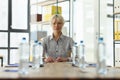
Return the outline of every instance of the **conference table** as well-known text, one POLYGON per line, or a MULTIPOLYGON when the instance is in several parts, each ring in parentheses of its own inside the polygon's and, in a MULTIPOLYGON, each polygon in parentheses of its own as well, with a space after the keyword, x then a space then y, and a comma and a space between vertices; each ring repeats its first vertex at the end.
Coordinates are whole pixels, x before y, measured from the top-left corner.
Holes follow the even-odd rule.
POLYGON ((54 79, 64 79, 62 80, 66 79, 70 80, 79 79, 120 79, 120 68, 111 67, 107 67, 107 72, 108 70, 107 74, 103 75, 104 74, 97 74, 96 71, 96 67, 92 66, 88 66, 84 69, 81 69, 78 67, 71 66, 73 65, 69 62, 56 62, 54 63, 46 63, 45 62, 44 67, 41 67, 37 69, 33 69, 31 66, 29 69, 29 73, 27 74, 19 74, 18 71, 18 67, 0 67, 0 79, 2 80, 6 79, 9 80, 7 79, 16 80, 32 80, 39 79, 37 80, 49 79, 53 80, 54 79))

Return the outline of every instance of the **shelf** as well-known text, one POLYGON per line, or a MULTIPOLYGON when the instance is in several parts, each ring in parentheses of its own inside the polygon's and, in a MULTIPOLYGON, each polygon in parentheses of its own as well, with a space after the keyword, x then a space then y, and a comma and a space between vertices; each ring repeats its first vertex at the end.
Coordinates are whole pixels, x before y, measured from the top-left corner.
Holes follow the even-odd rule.
MULTIPOLYGON (((45 25, 49 25, 50 23, 50 21, 42 21, 38 22, 31 22, 31 24, 38 24, 45 25)), ((70 20, 65 20, 65 22, 70 22, 70 20)))
POLYGON ((109 18, 113 18, 113 15, 111 14, 107 14, 108 19, 109 18))
POLYGON ((31 22, 31 24, 37 24, 48 25, 50 24, 50 21, 41 21, 39 22, 31 22))
MULTIPOLYGON (((52 4, 53 4, 57 3, 57 0, 45 0, 47 1, 38 2, 31 5, 45 6, 52 4)), ((68 1, 70 0, 58 0, 58 3, 63 2, 68 1)))
POLYGON ((113 7, 113 4, 109 3, 107 3, 107 6, 109 6, 113 7))
MULTIPOLYGON (((68 18, 72 16, 70 13, 73 11, 71 10, 70 12, 70 10, 72 6, 72 1, 68 0, 37 0, 39 1, 31 2, 30 6, 31 8, 30 12, 31 11, 35 11, 36 9, 36 12, 34 13, 30 13, 30 17, 31 16, 35 14, 40 14, 38 13, 42 14, 42 18, 41 21, 36 20, 37 17, 35 16, 33 16, 33 18, 34 20, 30 20, 30 23, 31 29, 37 28, 42 31, 43 31, 43 30, 48 32, 47 36, 48 35, 50 35, 51 31, 51 29, 48 29, 51 27, 51 23, 50 19, 52 15, 49 15, 50 14, 51 14, 53 10, 53 14, 56 14, 57 11, 62 15, 66 16, 65 19, 66 17, 65 22, 65 26, 69 26, 65 28, 64 31, 66 35, 70 36, 70 29, 69 31, 72 22, 71 19, 73 18, 68 18), (61 7, 61 11, 60 9, 61 12, 59 12, 59 7, 61 7), (51 9, 49 10, 48 8, 50 7, 51 9), (66 5, 65 7, 63 6, 66 5), (44 15, 47 14, 48 14, 48 15, 44 15), (51 7, 52 6, 54 7, 51 7)), ((30 18, 31 19, 32 19, 32 17, 30 18)))
POLYGON ((120 44, 120 40, 115 40, 115 44, 120 44))
POLYGON ((116 12, 113 14, 120 14, 120 12, 116 12))

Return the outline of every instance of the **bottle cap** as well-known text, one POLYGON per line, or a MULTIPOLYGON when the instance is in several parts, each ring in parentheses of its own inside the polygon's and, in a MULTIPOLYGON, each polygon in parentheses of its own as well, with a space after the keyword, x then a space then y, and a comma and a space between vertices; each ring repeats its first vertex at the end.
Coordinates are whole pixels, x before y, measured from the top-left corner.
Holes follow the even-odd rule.
POLYGON ((39 41, 36 40, 33 42, 37 43, 39 41))
POLYGON ((39 45, 41 45, 41 42, 39 42, 39 45))
POLYGON ((77 45, 77 42, 75 42, 74 45, 77 45))
POLYGON ((83 43, 82 39, 80 42, 81 43, 83 43))
POLYGON ((103 37, 100 37, 99 40, 103 40, 103 37))
POLYGON ((26 38, 24 37, 21 39, 26 40, 26 38))

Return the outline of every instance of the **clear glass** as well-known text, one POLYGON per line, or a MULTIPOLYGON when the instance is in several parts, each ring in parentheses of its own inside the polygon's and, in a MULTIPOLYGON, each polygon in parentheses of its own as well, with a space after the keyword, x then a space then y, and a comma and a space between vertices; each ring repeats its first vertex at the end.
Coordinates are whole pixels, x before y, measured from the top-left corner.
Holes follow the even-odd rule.
POLYGON ((32 68, 34 69, 39 68, 40 64, 40 52, 41 54, 40 50, 41 52, 40 48, 41 48, 39 44, 38 45, 38 41, 33 42, 35 43, 33 46, 33 64, 32 68))
POLYGON ((80 43, 78 47, 78 51, 79 59, 79 67, 83 69, 86 68, 85 55, 85 46, 83 42, 84 41, 80 41, 80 43))
POLYGON ((97 66, 96 70, 97 68, 97 73, 102 74, 106 74, 107 72, 106 58, 106 53, 105 49, 106 51, 104 40, 103 42, 102 38, 99 38, 99 39, 98 43, 99 41, 98 46, 97 60, 97 66))
MULTIPOLYGON (((3 66, 8 64, 8 49, 3 49, 5 50, 0 49, 0 56, 3 56, 3 66)), ((1 65, 1 60, 0 63, 1 65)))
POLYGON ((12 24, 11 28, 14 29, 26 29, 29 27, 27 26, 28 20, 28 10, 27 12, 28 8, 28 0, 12 0, 12 24))
POLYGON ((78 47, 76 42, 75 42, 72 48, 72 66, 77 66, 78 67, 79 66, 79 62, 78 51, 78 47))
POLYGON ((29 41, 29 34, 27 33, 12 33, 11 31, 10 36, 11 36, 10 39, 10 47, 18 47, 23 37, 25 37, 28 43, 29 41))
POLYGON ((0 32, 0 47, 8 47, 8 33, 6 32, 0 32))
POLYGON ((0 30, 8 30, 8 0, 0 0, 0 30))
POLYGON ((29 53, 30 55, 29 49, 29 45, 26 41, 26 39, 25 42, 22 42, 23 41, 25 41, 23 39, 21 42, 19 46, 19 51, 18 49, 19 53, 19 57, 20 55, 19 62, 20 60, 19 65, 19 73, 22 74, 27 74, 28 73, 29 65, 29 53))

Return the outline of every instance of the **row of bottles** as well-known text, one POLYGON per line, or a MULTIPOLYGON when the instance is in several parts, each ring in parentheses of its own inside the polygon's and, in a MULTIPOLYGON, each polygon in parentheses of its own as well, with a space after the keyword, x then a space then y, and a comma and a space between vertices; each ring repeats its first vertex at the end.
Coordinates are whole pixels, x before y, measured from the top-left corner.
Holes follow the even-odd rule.
MULTIPOLYGON (((86 68, 85 53, 85 46, 83 42, 84 41, 80 41, 80 43, 78 44, 75 42, 73 46, 72 55, 72 66, 76 66, 80 68, 81 69, 85 69, 86 68)), ((102 37, 101 36, 98 40, 98 50, 96 54, 97 61, 96 68, 96 72, 99 74, 106 74, 107 73, 106 64, 106 55, 105 48, 105 44, 102 37)))
POLYGON ((85 47, 82 40, 81 42, 80 40, 80 44, 78 46, 76 42, 75 42, 73 46, 73 51, 72 49, 73 53, 72 51, 72 56, 73 60, 72 58, 72 64, 73 66, 77 66, 81 68, 85 68, 85 60, 84 47, 85 47))
POLYGON ((37 39, 34 43, 33 48, 33 53, 32 51, 33 55, 33 57, 32 64, 33 62, 32 67, 35 68, 33 69, 38 68, 42 65, 43 65, 43 54, 42 56, 43 48, 41 42, 38 42, 37 39))
MULTIPOLYGON (((22 38, 22 40, 19 47, 19 55, 20 53, 19 57, 20 55, 19 69, 19 73, 22 74, 27 74, 28 72, 28 71, 30 64, 30 59, 29 61, 30 55, 30 46, 28 42, 27 44, 26 38, 22 38)), ((35 42, 34 40, 34 43, 32 47, 33 47, 32 50, 33 48, 32 52, 33 50, 32 55, 32 62, 31 67, 34 69, 36 69, 40 67, 43 67, 43 48, 41 42, 40 42, 36 40, 35 42)))
MULTIPOLYGON (((26 39, 27 38, 22 38, 22 40, 19 48, 20 56, 19 72, 23 74, 27 74, 28 73, 29 65, 30 49, 29 45, 30 46, 27 42, 26 39)), ((74 44, 72 52, 72 65, 75 66, 82 68, 80 69, 84 69, 86 68, 85 53, 85 46, 83 42, 83 40, 82 42, 81 40, 79 44, 75 43, 74 44)), ((103 42, 103 38, 100 37, 98 41, 98 51, 96 56, 97 58, 97 64, 96 69, 97 73, 101 74, 105 74, 107 73, 106 64, 105 49, 105 43, 103 42)), ((37 41, 34 41, 32 53, 33 53, 32 68, 35 69, 40 68, 38 67, 43 66, 43 48, 41 43, 37 41)))

